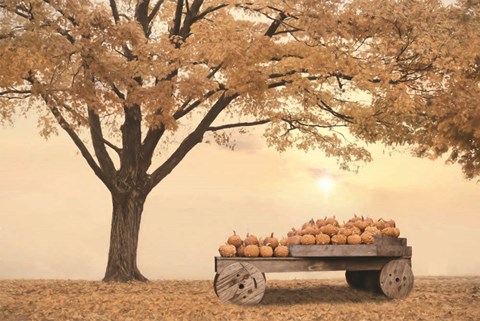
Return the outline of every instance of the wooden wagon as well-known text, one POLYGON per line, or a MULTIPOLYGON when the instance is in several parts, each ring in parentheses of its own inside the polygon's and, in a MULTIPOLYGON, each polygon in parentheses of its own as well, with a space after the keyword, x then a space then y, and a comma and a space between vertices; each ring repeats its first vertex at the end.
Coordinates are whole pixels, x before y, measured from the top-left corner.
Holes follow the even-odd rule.
POLYGON ((257 304, 262 300, 266 287, 265 273, 280 272, 338 271, 345 270, 346 281, 350 287, 364 290, 377 291, 392 299, 398 299, 406 297, 413 288, 414 278, 411 266, 412 248, 408 246, 406 238, 395 238, 377 235, 373 244, 347 245, 289 245, 289 257, 259 257, 255 258, 239 257, 215 257, 215 268, 214 289, 218 297, 225 303, 248 304, 257 304))

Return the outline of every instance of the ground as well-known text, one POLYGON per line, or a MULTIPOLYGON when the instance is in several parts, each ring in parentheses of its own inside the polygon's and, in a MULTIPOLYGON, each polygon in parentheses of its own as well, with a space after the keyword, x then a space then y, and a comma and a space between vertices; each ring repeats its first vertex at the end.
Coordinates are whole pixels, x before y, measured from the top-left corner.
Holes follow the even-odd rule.
POLYGON ((267 280, 267 289, 261 304, 254 306, 223 305, 216 296, 212 287, 212 281, 150 281, 146 283, 137 282, 124 284, 106 283, 98 281, 48 280, 0 280, 0 321, 28 321, 32 320, 77 321, 147 321, 194 320, 204 321, 227 320, 326 320, 330 321, 343 320, 353 321, 398 320, 412 321, 433 320, 476 321, 480 320, 480 276, 462 277, 416 277, 413 291, 407 298, 400 300, 391 300, 377 294, 350 289, 344 280, 339 279, 325 280, 267 280))

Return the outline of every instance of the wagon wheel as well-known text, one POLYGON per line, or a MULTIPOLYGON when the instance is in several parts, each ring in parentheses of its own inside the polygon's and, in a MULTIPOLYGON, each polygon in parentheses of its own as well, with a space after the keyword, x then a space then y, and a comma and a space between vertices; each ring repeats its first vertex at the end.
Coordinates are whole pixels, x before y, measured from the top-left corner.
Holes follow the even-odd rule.
POLYGON ((214 277, 213 284, 213 288, 215 292, 215 293, 218 297, 217 289, 217 285, 219 274, 217 273, 216 272, 214 277))
POLYGON ((257 304, 262 300, 266 286, 265 278, 261 271, 253 265, 249 263, 241 263, 237 262, 229 265, 219 273, 217 273, 214 279, 214 290, 221 301, 225 303, 246 304, 257 304))
POLYGON ((380 292, 379 281, 379 275, 380 271, 374 271, 376 270, 368 271, 370 270, 364 271, 348 271, 348 269, 345 273, 346 280, 349 286, 354 289, 371 291, 376 292, 380 292))
POLYGON ((413 288, 414 280, 414 276, 408 260, 402 259, 396 259, 391 261, 390 261, 384 265, 380 273, 379 282, 380 280, 380 287, 382 291, 387 297, 395 299, 407 297, 413 288))
MULTIPOLYGON (((214 277, 213 284, 214 291, 218 298, 217 288, 217 284, 219 275, 219 273, 216 273, 214 277)), ((266 281, 266 277, 265 273, 262 273, 265 283, 266 281)))

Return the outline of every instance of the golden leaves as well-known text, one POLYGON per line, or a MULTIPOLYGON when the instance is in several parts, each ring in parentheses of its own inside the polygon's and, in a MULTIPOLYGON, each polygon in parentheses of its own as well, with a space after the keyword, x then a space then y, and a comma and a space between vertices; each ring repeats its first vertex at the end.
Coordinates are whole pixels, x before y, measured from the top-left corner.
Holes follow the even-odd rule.
MULTIPOLYGON (((356 139, 387 144, 418 144, 441 153, 446 150, 437 146, 452 146, 464 156, 475 146, 465 142, 480 135, 475 127, 476 109, 479 92, 479 57, 480 47, 478 6, 470 1, 459 2, 456 6, 444 7, 437 1, 378 1, 356 0, 351 2, 302 0, 292 4, 280 1, 259 1, 244 3, 217 0, 205 1, 194 18, 192 8, 184 8, 181 28, 187 33, 171 34, 176 8, 175 2, 165 2, 160 9, 158 19, 151 20, 152 33, 147 39, 143 28, 137 20, 134 6, 118 1, 120 19, 114 20, 107 1, 91 3, 85 0, 71 1, 37 1, 17 7, 17 1, 4 1, 5 7, 0 9, 5 18, 0 29, 0 93, 15 87, 32 90, 32 97, 49 96, 77 127, 88 126, 85 117, 87 108, 95 110, 111 133, 116 133, 123 116, 123 106, 141 105, 143 128, 163 126, 173 132, 181 125, 173 115, 186 115, 184 125, 190 112, 198 118, 211 108, 213 102, 222 93, 238 96, 220 115, 237 119, 273 120, 266 134, 268 142, 281 150, 292 147, 307 150, 316 146, 329 154, 349 161, 347 154, 351 151, 359 159, 369 159, 363 150, 355 148, 334 131, 336 125, 347 126, 356 139), (465 110, 467 115, 461 119, 450 117, 450 108, 458 114, 465 110), (279 22, 274 32, 266 33, 279 22), (436 130, 443 138, 433 137, 436 130), (328 107, 318 105, 322 100, 328 107)), ((17 108, 6 108, 16 102, 2 98, 2 119, 9 119, 17 108)), ((52 123, 41 119, 46 135, 51 132, 52 123)))
POLYGON ((342 280, 303 280, 283 281, 269 280, 265 295, 261 303, 254 307, 221 304, 213 290, 211 280, 193 281, 152 281, 145 283, 134 282, 125 284, 94 281, 52 280, 0 280, 0 319, 7 321, 21 320, 90 321, 123 321, 184 320, 188 321, 219 320, 315 320, 319 318, 331 320, 345 320, 354 315, 360 320, 381 321, 388 315, 389 320, 419 319, 430 320, 450 319, 465 320, 474 320, 478 315, 477 295, 480 282, 479 277, 417 277, 415 281, 415 289, 408 298, 401 300, 388 300, 376 294, 353 290, 342 280))

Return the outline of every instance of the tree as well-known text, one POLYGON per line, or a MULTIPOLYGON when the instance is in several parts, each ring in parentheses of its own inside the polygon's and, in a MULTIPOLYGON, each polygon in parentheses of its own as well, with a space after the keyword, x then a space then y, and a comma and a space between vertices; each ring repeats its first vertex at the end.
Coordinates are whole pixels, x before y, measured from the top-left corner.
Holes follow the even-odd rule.
POLYGON ((418 156, 437 156, 451 150, 450 159, 462 164, 468 177, 479 174, 478 134, 479 111, 476 107, 479 90, 479 1, 462 1, 456 6, 443 7, 439 1, 385 0, 324 1, 308 0, 293 1, 147 0, 130 1, 0 0, 0 120, 4 123, 13 122, 16 116, 37 114, 42 135, 47 138, 62 128, 72 140, 89 166, 111 193, 113 207, 110 246, 104 281, 146 280, 137 267, 136 252, 142 211, 148 193, 167 176, 197 144, 210 139, 230 147, 232 135, 242 133, 254 126, 264 126, 266 143, 279 150, 320 148, 328 156, 337 157, 341 168, 348 169, 358 161, 370 161, 370 155, 361 143, 406 144, 416 147, 418 156), (160 166, 152 166, 154 156, 159 158, 160 166), (172 153, 164 146, 174 146, 172 153))

